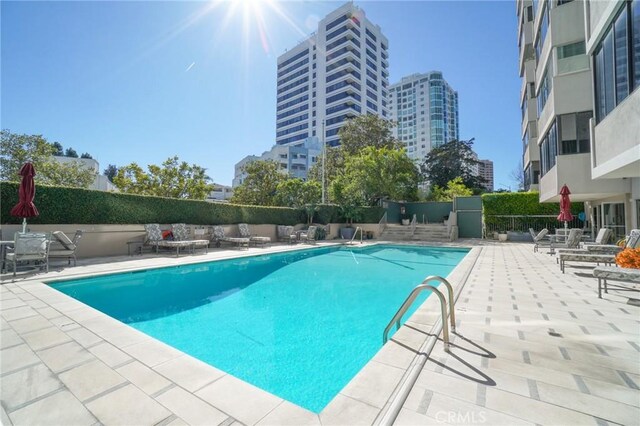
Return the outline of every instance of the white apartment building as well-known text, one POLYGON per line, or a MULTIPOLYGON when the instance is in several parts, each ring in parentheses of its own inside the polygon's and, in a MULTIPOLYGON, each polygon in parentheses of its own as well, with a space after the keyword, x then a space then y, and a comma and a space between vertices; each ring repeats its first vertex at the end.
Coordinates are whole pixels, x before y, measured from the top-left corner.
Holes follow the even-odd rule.
POLYGON ((435 71, 423 74, 418 73, 402 78, 400 82, 394 84, 389 87, 390 118, 398 124, 393 131, 394 136, 405 144, 408 157, 421 162, 432 148, 459 138, 458 101, 458 93, 445 81, 441 72, 435 71))
POLYGON ((388 95, 388 41, 379 27, 367 19, 364 11, 350 2, 336 9, 319 22, 317 31, 293 48, 280 56, 277 61, 277 104, 276 145, 298 144, 310 137, 318 137, 331 146, 340 145, 338 132, 347 119, 369 112, 387 118, 389 114, 387 103, 388 95))
POLYGON ((322 152, 322 146, 317 137, 310 137, 295 145, 274 145, 269 151, 265 151, 261 156, 250 155, 245 157, 235 165, 235 171, 232 183, 233 188, 242 184, 247 176, 243 168, 251 162, 269 160, 275 161, 279 163, 280 171, 293 177, 299 178, 306 180, 309 169, 321 158, 322 152))
POLYGON ((100 174, 100 168, 97 160, 90 158, 80 158, 61 156, 54 156, 55 161, 62 163, 76 163, 87 169, 92 171, 94 174, 94 180, 88 188, 93 190, 113 192, 118 191, 114 184, 109 180, 107 176, 100 174))
POLYGON ((478 169, 478 175, 486 181, 484 186, 487 191, 492 192, 494 189, 494 176, 493 161, 485 159, 486 160, 479 160, 478 169))
POLYGON ((535 189, 538 169, 540 202, 558 202, 561 185, 567 184, 572 193, 572 200, 585 202, 591 226, 612 228, 619 237, 638 224, 638 178, 640 174, 640 104, 636 74, 640 68, 639 1, 613 0, 517 0, 517 13, 519 21, 519 64, 522 81, 521 93, 522 111, 523 158, 527 189, 535 189))
POLYGON ((227 202, 233 195, 233 189, 231 186, 216 184, 214 184, 214 188, 207 197, 205 201, 214 202, 227 202))

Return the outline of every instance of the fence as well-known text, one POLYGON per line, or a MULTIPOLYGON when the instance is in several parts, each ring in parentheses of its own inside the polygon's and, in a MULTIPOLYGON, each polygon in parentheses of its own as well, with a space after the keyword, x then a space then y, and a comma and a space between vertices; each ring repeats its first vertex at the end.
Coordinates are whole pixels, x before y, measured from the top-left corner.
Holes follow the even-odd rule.
MULTIPOLYGON (((506 232, 510 231, 528 233, 529 228, 533 228, 537 232, 546 227, 552 234, 556 229, 564 227, 564 222, 559 222, 556 215, 486 215, 484 219, 484 234, 485 238, 492 235, 495 232, 506 232)), ((568 223, 568 228, 583 228, 584 222, 576 217, 568 223)))

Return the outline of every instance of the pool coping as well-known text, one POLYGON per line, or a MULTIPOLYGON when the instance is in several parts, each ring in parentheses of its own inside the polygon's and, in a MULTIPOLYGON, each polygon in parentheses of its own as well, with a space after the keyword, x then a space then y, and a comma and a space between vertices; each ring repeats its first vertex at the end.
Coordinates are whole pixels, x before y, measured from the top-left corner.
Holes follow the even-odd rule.
MULTIPOLYGON (((342 424, 358 422, 377 423, 383 421, 402 398, 402 390, 409 382, 410 372, 427 353, 428 341, 441 331, 442 324, 434 313, 438 312, 436 298, 428 298, 405 323, 412 327, 402 327, 365 365, 322 411, 316 414, 200 361, 99 311, 52 288, 49 284, 60 281, 159 268, 155 266, 117 267, 99 272, 69 273, 59 277, 43 278, 36 277, 14 284, 66 318, 57 322, 72 330, 82 329, 99 336, 100 343, 85 348, 90 351, 96 346, 105 343, 132 360, 139 362, 171 383, 173 388, 182 389, 231 418, 246 424, 272 424, 294 419, 296 424, 342 424)), ((447 277, 455 288, 457 298, 482 248, 459 244, 423 244, 376 241, 360 245, 365 247, 383 244, 461 248, 470 248, 469 252, 447 277)), ((324 243, 313 247, 285 246, 273 247, 267 252, 255 251, 219 253, 221 257, 211 258, 189 257, 179 258, 166 267, 210 262, 340 245, 345 243, 324 243)), ((116 372, 124 366, 107 364, 116 372)), ((162 393, 150 397, 156 399, 162 397, 162 393)))

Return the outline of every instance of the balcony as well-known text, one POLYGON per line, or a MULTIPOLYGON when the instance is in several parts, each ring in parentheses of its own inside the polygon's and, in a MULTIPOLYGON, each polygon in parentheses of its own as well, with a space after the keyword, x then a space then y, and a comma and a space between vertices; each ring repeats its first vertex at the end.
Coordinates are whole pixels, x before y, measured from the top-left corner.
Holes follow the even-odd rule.
POLYGON ((571 191, 571 201, 588 201, 611 197, 620 194, 631 192, 630 180, 614 179, 599 179, 593 180, 591 174, 591 168, 590 153, 562 155, 557 156, 557 162, 555 166, 539 179, 540 202, 559 202, 559 191, 565 183, 571 191))

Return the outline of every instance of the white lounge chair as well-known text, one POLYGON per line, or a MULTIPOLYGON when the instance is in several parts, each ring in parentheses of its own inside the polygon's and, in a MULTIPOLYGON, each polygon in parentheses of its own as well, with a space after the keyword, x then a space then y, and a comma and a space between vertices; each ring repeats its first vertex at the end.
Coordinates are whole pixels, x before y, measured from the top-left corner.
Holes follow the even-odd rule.
POLYGON ((213 232, 214 236, 214 240, 217 247, 221 247, 220 246, 222 242, 226 242, 234 244, 239 248, 244 247, 249 248, 250 238, 234 237, 226 237, 223 226, 214 226, 213 232))
POLYGON ((534 244, 534 252, 538 251, 539 246, 547 246, 550 244, 550 240, 544 240, 544 239, 547 235, 549 231, 547 228, 542 229, 539 233, 536 234, 533 228, 529 228, 529 231, 532 237, 534 244))
POLYGON ((187 226, 183 223, 176 223, 172 225, 172 233, 175 241, 184 242, 189 243, 193 251, 197 247, 204 248, 206 253, 208 253, 208 247, 210 243, 209 239, 191 239, 189 233, 187 226))
POLYGON ((76 267, 76 252, 79 242, 83 235, 83 230, 77 230, 74 235, 73 239, 70 239, 63 231, 56 231, 52 233, 54 239, 49 249, 49 259, 58 258, 68 259, 68 265, 71 265, 71 259, 73 259, 73 266, 76 267))
MULTIPOLYGON (((589 251, 589 247, 593 246, 587 246, 587 251, 580 253, 558 253, 558 259, 561 270, 564 274, 566 262, 583 262, 610 265, 615 263, 616 253, 601 253, 589 251)), ((636 248, 640 246, 640 229, 635 229, 631 231, 624 248, 636 248)), ((619 248, 621 251, 623 248, 619 248)))
POLYGON ((49 247, 51 235, 50 233, 22 233, 16 232, 14 238, 14 248, 6 254, 6 262, 13 265, 13 276, 16 276, 17 264, 20 262, 33 262, 37 265, 38 263, 45 266, 47 273, 49 269, 48 260, 49 247))
POLYGON ((252 236, 251 231, 250 233, 249 225, 245 223, 240 223, 238 226, 241 239, 242 238, 249 238, 251 243, 255 244, 256 246, 260 244, 264 247, 271 242, 271 238, 262 236, 252 236))

